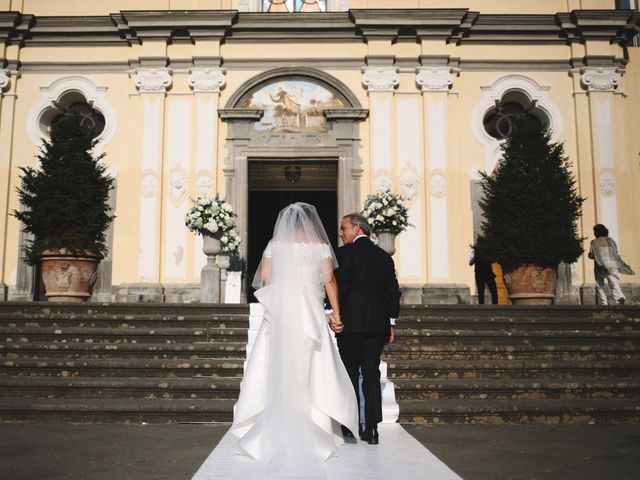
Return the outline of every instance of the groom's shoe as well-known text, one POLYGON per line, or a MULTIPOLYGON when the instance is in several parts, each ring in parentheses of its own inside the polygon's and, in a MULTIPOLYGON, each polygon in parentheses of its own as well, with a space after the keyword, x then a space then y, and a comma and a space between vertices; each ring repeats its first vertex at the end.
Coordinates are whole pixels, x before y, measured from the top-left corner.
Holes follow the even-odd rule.
POLYGON ((343 437, 348 438, 354 438, 354 434, 346 427, 343 425, 341 425, 341 429, 342 431, 343 437))
POLYGON ((379 436, 377 426, 367 427, 361 436, 362 441, 367 441, 368 444, 375 445, 379 444, 379 436))

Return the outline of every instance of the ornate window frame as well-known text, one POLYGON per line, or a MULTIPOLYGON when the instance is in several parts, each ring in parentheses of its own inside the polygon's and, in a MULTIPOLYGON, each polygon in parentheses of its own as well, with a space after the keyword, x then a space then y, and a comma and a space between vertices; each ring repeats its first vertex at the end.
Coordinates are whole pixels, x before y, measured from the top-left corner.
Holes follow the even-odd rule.
POLYGON ((528 76, 516 74, 501 77, 490 86, 482 86, 483 98, 474 110, 470 118, 472 131, 477 141, 485 147, 485 172, 492 172, 500 157, 500 141, 489 135, 484 129, 483 120, 486 114, 504 97, 506 93, 514 90, 522 93, 544 113, 549 120, 549 127, 552 133, 551 141, 555 142, 560 138, 564 124, 559 108, 549 99, 550 86, 542 86, 528 76))
POLYGON ((101 153, 106 145, 111 141, 117 129, 117 117, 114 109, 106 99, 106 92, 108 87, 100 87, 84 76, 66 76, 56 80, 48 86, 40 88, 42 94, 40 100, 31 108, 27 121, 27 131, 32 142, 39 147, 42 143, 43 132, 40 127, 43 116, 50 108, 55 108, 65 94, 76 92, 83 96, 91 107, 99 111, 105 117, 105 128, 97 138, 96 153, 101 153))

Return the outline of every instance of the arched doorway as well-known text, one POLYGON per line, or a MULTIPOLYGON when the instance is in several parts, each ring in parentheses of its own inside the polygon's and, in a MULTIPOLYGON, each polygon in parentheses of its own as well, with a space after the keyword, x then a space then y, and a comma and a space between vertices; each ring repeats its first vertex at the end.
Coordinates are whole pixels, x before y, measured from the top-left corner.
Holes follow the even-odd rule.
POLYGON ((241 255, 247 262, 247 280, 250 282, 265 245, 271 235, 274 222, 280 209, 292 202, 303 201, 316 205, 332 240, 337 242, 337 226, 339 217, 360 207, 360 193, 361 161, 358 154, 359 144, 359 123, 367 117, 368 111, 363 109, 355 96, 342 82, 323 72, 307 68, 282 68, 263 73, 242 85, 229 100, 225 108, 220 110, 220 117, 228 124, 227 147, 228 155, 225 160, 225 195, 233 204, 238 214, 238 228, 243 240, 241 255))

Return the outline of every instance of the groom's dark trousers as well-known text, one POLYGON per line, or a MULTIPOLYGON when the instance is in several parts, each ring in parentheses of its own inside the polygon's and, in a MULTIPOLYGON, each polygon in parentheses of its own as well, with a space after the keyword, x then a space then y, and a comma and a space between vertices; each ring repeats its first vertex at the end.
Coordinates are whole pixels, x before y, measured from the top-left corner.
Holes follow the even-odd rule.
POLYGON ((398 318, 400 294, 396 277, 393 259, 380 248, 372 244, 368 238, 361 237, 337 250, 338 267, 335 272, 339 292, 341 320, 345 328, 337 337, 338 346, 342 360, 350 377, 359 400, 358 371, 362 371, 365 412, 365 418, 359 421, 369 426, 375 426, 382 421, 382 408, 379 365, 381 353, 390 333, 390 318, 398 318))

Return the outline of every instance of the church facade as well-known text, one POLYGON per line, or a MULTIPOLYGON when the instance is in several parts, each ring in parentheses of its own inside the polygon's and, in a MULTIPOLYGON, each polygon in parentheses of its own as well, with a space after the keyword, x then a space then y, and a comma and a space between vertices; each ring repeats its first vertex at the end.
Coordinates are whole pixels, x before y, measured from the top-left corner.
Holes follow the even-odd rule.
MULTIPOLYGON (((28 0, 0 0, 0 234, 3 300, 29 300, 38 295, 38 273, 21 260, 21 247, 28 240, 10 211, 18 210, 19 166, 36 166, 38 148, 55 118, 71 110, 81 114, 98 129, 96 153, 107 153, 104 161, 117 184, 111 199, 116 218, 109 232, 109 256, 101 263, 95 301, 198 302, 200 272, 205 263, 201 239, 187 230, 183 219, 193 197, 220 194, 237 210, 244 278, 251 278, 280 208, 295 200, 315 204, 333 240, 342 214, 360 210, 367 194, 388 189, 405 197, 413 226, 397 237, 395 260, 406 303, 466 303, 473 300, 473 270, 468 266, 469 248, 481 228, 479 173, 495 169, 511 115, 529 111, 551 128, 554 141, 564 142, 584 205, 579 230, 588 238, 595 223, 606 224, 626 261, 640 273, 640 135, 640 14, 634 0, 547 0, 532 2, 497 0, 262 0, 107 0, 99 2, 28 0)), ((559 301, 595 304, 593 264, 586 255, 562 270, 559 301)), ((629 301, 640 301, 640 278, 636 275, 622 278, 629 301)))

